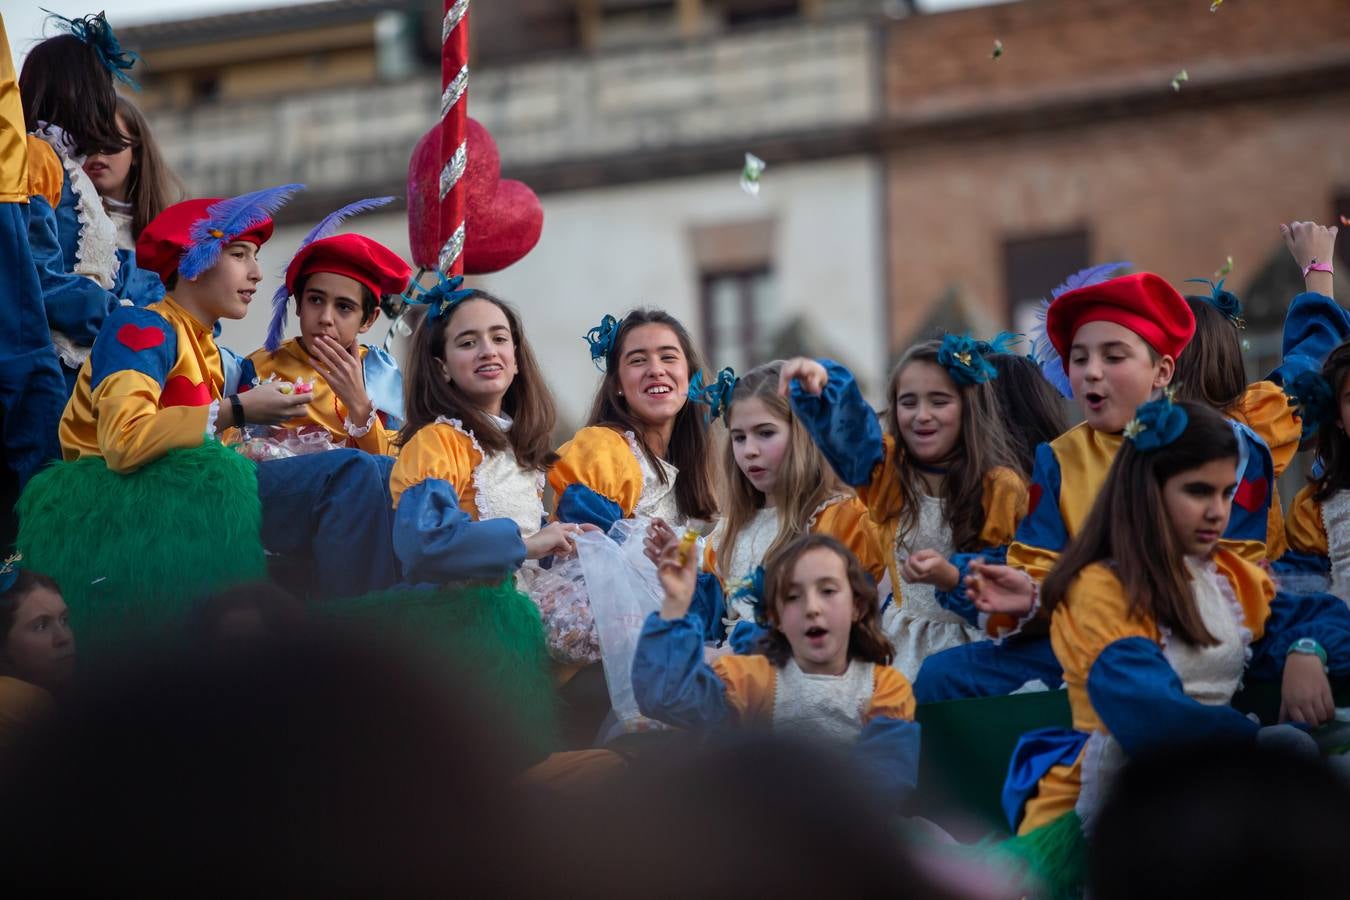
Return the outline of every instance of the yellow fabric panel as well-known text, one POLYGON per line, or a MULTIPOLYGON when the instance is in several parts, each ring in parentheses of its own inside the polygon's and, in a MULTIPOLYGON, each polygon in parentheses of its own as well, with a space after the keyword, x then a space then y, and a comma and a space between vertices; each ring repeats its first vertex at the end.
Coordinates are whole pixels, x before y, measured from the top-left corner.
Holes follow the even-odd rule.
POLYGON ((1277 478, 1284 472, 1297 452, 1301 436, 1302 424, 1284 391, 1272 382, 1262 381, 1251 384, 1228 415, 1245 424, 1267 443, 1272 455, 1274 472, 1277 478))
POLYGON ((1328 538, 1322 518, 1320 504, 1313 499, 1315 485, 1307 484, 1296 495, 1290 506, 1285 522, 1285 533, 1290 549, 1300 552, 1327 556, 1329 552, 1328 538))
MULTIPOLYGON (((294 428, 306 425, 317 425, 327 430, 333 442, 375 454, 395 455, 397 450, 392 441, 397 432, 387 430, 378 413, 370 430, 362 438, 352 438, 344 425, 349 413, 327 382, 315 368, 299 337, 284 342, 274 353, 261 348, 249 356, 260 379, 265 380, 270 376, 293 383, 301 378, 313 384, 313 397, 305 415, 285 422, 285 426, 294 428)), ((362 344, 358 350, 363 361, 369 349, 362 344)), ((365 422, 353 422, 359 427, 365 422)))
POLYGON ((27 183, 25 203, 28 197, 43 196, 54 210, 59 204, 65 180, 65 171, 58 156, 51 146, 41 139, 33 135, 27 135, 27 183))
POLYGON ((2 16, 0 16, 0 202, 26 203, 28 199, 28 152, 27 129, 17 82, 17 77, 2 16))
POLYGON ((460 508, 474 520, 478 518, 473 472, 483 458, 468 435, 446 423, 432 423, 418 430, 399 455, 392 470, 390 485, 394 508, 397 508, 402 493, 409 488, 428 479, 441 479, 453 487, 459 500, 460 508))
POLYGON ((1263 567, 1239 554, 1219 547, 1214 553, 1213 560, 1222 574, 1229 580, 1239 604, 1243 610, 1245 626, 1251 631, 1253 641, 1260 640, 1264 634, 1264 626, 1270 614, 1270 606, 1276 592, 1274 582, 1263 567))
POLYGON ((872 520, 882 527, 882 536, 888 546, 892 541, 896 523, 903 504, 903 496, 900 489, 900 474, 897 464, 895 437, 883 434, 884 459, 874 467, 867 484, 855 487, 858 497, 868 510, 872 520))
POLYGON ((579 431, 558 450, 560 458, 549 472, 547 478, 557 500, 570 485, 579 484, 618 504, 625 517, 631 516, 641 496, 643 481, 641 468, 626 437, 614 429, 603 426, 588 426, 579 431))
POLYGON ((870 704, 863 716, 864 724, 877 717, 885 717, 913 722, 916 706, 911 685, 901 672, 889 666, 875 665, 874 670, 874 693, 870 704))
POLYGON ((880 583, 886 571, 887 559, 882 547, 876 523, 871 520, 867 508, 858 497, 847 497, 828 506, 817 516, 812 528, 812 533, 827 534, 836 538, 852 552, 876 583, 880 583))
POLYGON ((1054 766, 1039 781, 1036 794, 1027 800, 1024 809, 1024 816, 1018 827, 1017 834, 1023 835, 1051 822, 1075 808, 1081 789, 1081 767, 1082 753, 1070 766, 1054 766))
POLYGON ((980 536, 982 546, 989 547, 1003 546, 1012 542, 1018 525, 1028 512, 1028 487, 1025 479, 1018 473, 1006 467, 996 467, 985 473, 983 481, 983 507, 985 515, 985 523, 980 536))
POLYGON ((761 655, 747 656, 725 655, 713 661, 712 668, 725 686, 727 701, 735 713, 738 724, 768 726, 772 723, 777 673, 767 657, 761 655))
POLYGON ((1280 558, 1289 548, 1285 533, 1285 526, 1283 509, 1277 483, 1272 483, 1270 487, 1271 491, 1271 506, 1268 517, 1266 543, 1265 541, 1266 559, 1272 562, 1280 558))

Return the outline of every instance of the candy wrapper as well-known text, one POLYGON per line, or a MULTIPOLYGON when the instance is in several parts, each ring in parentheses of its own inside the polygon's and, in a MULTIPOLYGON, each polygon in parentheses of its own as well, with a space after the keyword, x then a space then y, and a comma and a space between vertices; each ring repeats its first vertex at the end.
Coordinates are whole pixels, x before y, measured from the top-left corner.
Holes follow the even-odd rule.
POLYGON ((529 563, 518 571, 517 582, 519 588, 530 596, 538 608, 545 628, 546 644, 550 657, 557 662, 570 665, 592 664, 601 660, 599 641, 586 589, 584 575, 578 557, 557 560, 550 570, 529 563))
POLYGON ((279 426, 249 425, 231 434, 226 443, 243 455, 257 462, 301 456, 341 448, 346 445, 333 442, 327 430, 318 425, 307 425, 290 428, 279 426))

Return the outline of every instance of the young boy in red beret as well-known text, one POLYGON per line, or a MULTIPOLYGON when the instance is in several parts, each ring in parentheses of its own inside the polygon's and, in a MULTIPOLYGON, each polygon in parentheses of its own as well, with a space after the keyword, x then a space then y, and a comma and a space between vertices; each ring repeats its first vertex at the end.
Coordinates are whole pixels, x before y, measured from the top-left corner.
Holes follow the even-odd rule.
POLYGON ((1053 688, 1062 682, 1062 671, 1045 636, 1048 623, 1037 613, 1036 588, 1087 517, 1123 439, 1122 432, 1140 405, 1159 395, 1170 384, 1176 360, 1195 332, 1194 315, 1182 296, 1163 279, 1147 272, 1104 280, 1060 294, 1046 309, 1045 329, 1086 420, 1036 451, 1027 515, 1019 525, 1005 565, 972 564, 971 572, 980 578, 981 609, 960 611, 974 615, 992 638, 1013 640, 977 642, 946 650, 927 659, 914 684, 918 702, 1007 694, 1036 679, 1053 688))
MULTIPOLYGON (((223 200, 191 200, 171 206, 149 224, 137 241, 137 265, 158 273, 168 290, 164 299, 145 308, 121 307, 110 315, 78 377, 76 389, 62 417, 60 432, 64 458, 101 457, 115 473, 132 473, 175 449, 198 447, 229 427, 254 423, 277 424, 303 415, 312 395, 284 392, 279 384, 265 384, 240 395, 225 395, 225 376, 212 331, 220 318, 243 319, 261 278, 257 252, 274 231, 271 215, 299 185, 290 185, 223 200)), ((317 597, 357 595, 391 585, 396 575, 391 540, 392 527, 388 475, 392 461, 353 450, 336 451, 263 462, 256 467, 262 511, 261 543, 270 553, 314 562, 307 589, 317 597)))
POLYGON ((356 233, 321 237, 303 245, 287 267, 284 286, 275 294, 273 316, 266 345, 249 356, 242 366, 241 391, 271 381, 312 383, 311 403, 286 426, 317 425, 327 430, 333 442, 377 454, 395 455, 394 439, 402 417, 402 377, 395 361, 381 349, 361 345, 357 339, 374 325, 383 296, 403 293, 411 277, 411 267, 386 246, 356 233), (290 297, 295 297, 301 335, 281 343, 290 297))

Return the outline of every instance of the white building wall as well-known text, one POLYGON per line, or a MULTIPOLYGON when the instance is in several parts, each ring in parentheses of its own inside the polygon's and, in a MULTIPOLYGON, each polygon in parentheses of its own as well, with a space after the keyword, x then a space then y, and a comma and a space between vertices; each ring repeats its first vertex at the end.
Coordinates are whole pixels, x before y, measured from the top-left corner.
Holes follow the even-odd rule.
MULTIPOLYGON (((769 218, 775 221, 772 259, 777 295, 770 332, 801 313, 821 345, 813 351, 833 354, 855 369, 876 402, 886 363, 881 231, 883 187, 876 160, 862 156, 767 169, 758 198, 740 191, 737 171, 650 183, 545 195, 543 236, 533 252, 509 270, 482 278, 478 283, 516 305, 523 313, 526 330, 555 393, 563 422, 575 428, 585 416, 599 378, 582 337, 605 313, 620 315, 637 304, 664 307, 700 336, 699 273, 689 232, 694 227, 769 218)), ((221 342, 244 353, 261 346, 269 313, 266 302, 256 303, 245 321, 225 323, 221 342)), ((260 300, 280 283, 275 271, 284 265, 305 231, 304 227, 280 229, 262 253, 266 275, 260 300)), ((406 220, 400 215, 367 215, 351 222, 352 228, 388 244, 407 257, 406 220)), ((382 318, 367 342, 378 342, 388 327, 382 318)))

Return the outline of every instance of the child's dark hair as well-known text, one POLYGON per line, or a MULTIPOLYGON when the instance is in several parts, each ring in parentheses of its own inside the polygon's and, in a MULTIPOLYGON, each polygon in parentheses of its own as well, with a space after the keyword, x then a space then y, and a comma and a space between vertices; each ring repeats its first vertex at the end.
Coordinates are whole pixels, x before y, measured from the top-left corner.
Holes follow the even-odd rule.
POLYGON ((60 592, 57 583, 50 577, 20 568, 13 585, 0 596, 0 648, 3 648, 14 625, 18 609, 24 599, 35 590, 42 588, 58 593, 60 592))
POLYGON ((1069 429, 1063 398, 1042 373, 1039 364, 1025 356, 1008 353, 991 354, 988 359, 999 373, 992 383, 1000 414, 999 418, 1006 424, 1011 446, 1020 464, 1023 474, 1029 476, 1033 472, 1036 446, 1053 441, 1069 429))
POLYGON ((777 667, 783 667, 793 655, 787 637, 778 629, 780 602, 786 598, 797 563, 808 552, 815 549, 826 549, 838 556, 844 562, 856 616, 850 630, 847 658, 889 666, 894 654, 892 646, 881 629, 881 616, 877 588, 855 556, 837 539, 827 534, 808 533, 791 541, 766 560, 764 610, 769 626, 768 633, 761 637, 757 649, 777 667))
MULTIPOLYGON (((362 316, 361 321, 363 326, 373 321, 380 307, 381 297, 377 296, 368 286, 360 283, 362 316)), ((301 303, 310 274, 316 274, 312 272, 296 279, 294 295, 294 301, 296 305, 296 313, 298 318, 301 303)))
POLYGON ((1350 489, 1350 437, 1343 428, 1341 422, 1341 396, 1350 382, 1350 340, 1341 344, 1331 352, 1323 366, 1321 374, 1331 389, 1331 406, 1335 420, 1320 423, 1316 440, 1316 450, 1323 467, 1321 476, 1313 480, 1315 485, 1313 499, 1319 502, 1325 501, 1341 490, 1350 489))
MULTIPOLYGON (((958 552, 971 552, 981 549, 986 513, 983 505, 985 475, 999 466, 1017 471, 1019 464, 999 410, 992 383, 958 385, 952 381, 954 391, 962 400, 961 433, 943 481, 941 492, 943 516, 950 524, 954 548, 958 552)), ((922 362, 942 368, 938 360, 941 344, 935 340, 912 346, 894 367, 888 382, 886 420, 888 429, 895 439, 894 451, 900 490, 900 509, 885 512, 898 515, 900 534, 910 534, 917 524, 924 489, 920 472, 910 460, 900 431, 896 409, 900 378, 905 369, 913 363, 922 362)))
POLYGON ((128 175, 126 197, 132 206, 132 239, 137 238, 146 226, 168 206, 179 201, 184 193, 182 185, 165 162, 143 114, 129 99, 117 94, 116 103, 117 114, 124 126, 123 132, 132 149, 133 159, 128 175))
POLYGON ((44 40, 33 47, 25 60, 18 80, 27 130, 34 131, 43 123, 59 126, 73 142, 72 153, 82 156, 98 153, 115 153, 127 146, 127 140, 116 127, 116 99, 112 76, 100 60, 96 49, 72 34, 62 34, 44 40))
POLYGON ((1040 596, 1047 613, 1062 603, 1081 570, 1094 562, 1109 562, 1123 587, 1133 615, 1142 620, 1152 619, 1191 645, 1213 646, 1215 642, 1195 606, 1183 554, 1164 505, 1161 488, 1168 479, 1216 460, 1239 458, 1237 440, 1226 418, 1207 405, 1194 402, 1180 402, 1189 418, 1185 430, 1175 441, 1151 452, 1139 452, 1131 440, 1123 441, 1081 532, 1070 542, 1042 585, 1040 596))
POLYGON ((405 393, 406 420, 395 441, 402 447, 423 427, 443 416, 460 420, 487 453, 511 449, 519 466, 543 470, 558 459, 551 442, 556 420, 556 407, 533 351, 525 337, 519 316, 511 306, 486 291, 475 290, 451 312, 435 321, 424 321, 415 336, 408 366, 405 393), (444 359, 448 328, 462 305, 477 300, 488 302, 499 308, 507 318, 515 351, 517 372, 502 401, 502 411, 513 419, 512 427, 505 433, 454 384, 446 380, 437 361, 444 359))
MULTIPOLYGON (((666 476, 655 455, 642 438, 644 426, 630 410, 620 393, 619 360, 625 340, 632 330, 643 325, 656 324, 667 326, 675 333, 685 357, 691 378, 705 366, 687 329, 673 316, 660 309, 637 309, 628 313, 620 322, 606 361, 605 374, 594 400, 587 422, 587 426, 605 426, 635 434, 653 468, 664 483, 666 476)), ((687 517, 706 520, 714 517, 718 510, 714 479, 715 456, 710 445, 704 406, 687 402, 676 416, 666 456, 679 472, 674 491, 680 513, 687 517)))
POLYGON ((1224 414, 1229 412, 1245 394, 1247 381, 1240 340, 1236 327, 1204 297, 1188 296, 1186 302, 1194 315, 1196 326, 1194 336, 1177 358, 1172 383, 1177 386, 1176 398, 1204 403, 1224 414))

